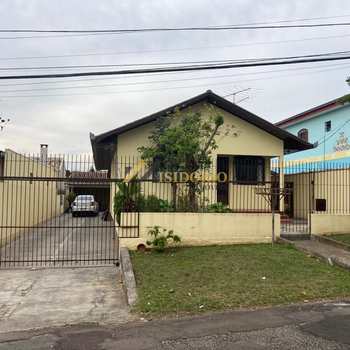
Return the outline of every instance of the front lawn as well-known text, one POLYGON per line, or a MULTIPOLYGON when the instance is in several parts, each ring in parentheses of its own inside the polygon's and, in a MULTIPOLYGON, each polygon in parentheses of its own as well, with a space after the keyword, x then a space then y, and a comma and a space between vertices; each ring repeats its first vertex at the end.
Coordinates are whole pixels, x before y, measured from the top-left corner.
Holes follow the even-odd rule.
POLYGON ((233 308, 283 304, 321 299, 325 299, 350 297, 350 272, 337 267, 332 267, 314 258, 309 257, 289 246, 283 245, 256 244, 252 245, 217 246, 180 248, 175 251, 169 251, 165 253, 147 252, 131 252, 138 290, 138 302, 136 306, 136 311, 158 315, 173 313, 194 313, 211 310, 220 310, 233 308))
POLYGON ((350 234, 332 234, 334 235, 329 235, 329 238, 339 241, 346 244, 350 245, 350 234))

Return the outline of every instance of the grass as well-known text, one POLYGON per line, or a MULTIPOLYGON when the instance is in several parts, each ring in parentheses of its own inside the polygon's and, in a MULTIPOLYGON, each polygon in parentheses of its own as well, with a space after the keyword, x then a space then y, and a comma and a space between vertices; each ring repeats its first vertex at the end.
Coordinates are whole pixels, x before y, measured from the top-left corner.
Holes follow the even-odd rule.
POLYGON ((330 238, 346 244, 350 245, 350 234, 334 234, 329 236, 330 238))
POLYGON ((314 258, 309 257, 289 246, 281 245, 256 244, 250 245, 197 247, 180 248, 163 253, 149 252, 132 252, 131 256, 138 288, 138 302, 134 311, 158 316, 179 313, 195 313, 212 310, 221 310, 242 307, 277 305, 323 299, 345 298, 350 296, 350 272, 337 267, 332 267, 314 258))

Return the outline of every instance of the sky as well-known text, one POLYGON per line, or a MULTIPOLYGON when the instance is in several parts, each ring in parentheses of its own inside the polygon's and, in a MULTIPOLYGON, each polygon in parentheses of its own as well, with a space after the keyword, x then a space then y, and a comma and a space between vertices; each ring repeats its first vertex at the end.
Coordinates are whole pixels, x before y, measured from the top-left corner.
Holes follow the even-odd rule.
MULTIPOLYGON (((350 62, 339 61, 294 66, 249 68, 191 73, 175 73, 158 75, 93 78, 81 78, 47 81, 33 80, 0 81, 0 116, 12 119, 0 135, 0 149, 10 148, 19 152, 38 152, 40 143, 48 144, 50 153, 66 153, 71 154, 91 152, 89 133, 99 134, 150 114, 210 89, 221 96, 249 88, 250 90, 236 95, 235 103, 272 122, 286 118, 350 92, 350 88, 344 81, 350 74, 350 62)), ((34 38, 10 39, 10 34, 0 33, 0 75, 23 73, 43 73, 38 70, 3 70, 9 68, 110 64, 137 64, 273 57, 303 55, 348 50, 350 37, 350 27, 241 31, 136 33, 127 35, 63 36, 34 38)), ((350 22, 350 2, 346 0, 306 0, 154 0, 0 0, 0 29, 123 29, 153 27, 205 26, 279 21, 332 16, 345 16, 312 21, 317 23, 326 22, 350 22)), ((52 69, 44 72, 53 72, 58 70, 52 69)))

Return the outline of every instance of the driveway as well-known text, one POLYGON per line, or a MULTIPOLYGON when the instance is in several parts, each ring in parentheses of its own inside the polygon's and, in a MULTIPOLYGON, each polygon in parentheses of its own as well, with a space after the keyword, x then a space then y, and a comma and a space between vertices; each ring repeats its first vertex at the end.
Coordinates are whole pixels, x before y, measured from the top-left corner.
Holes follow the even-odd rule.
POLYGON ((111 266, 105 267, 65 268, 55 269, 16 269, 0 270, 0 333, 59 326, 79 324, 117 325, 131 320, 122 285, 119 269, 111 266))
MULTIPOLYGON (((112 265, 118 258, 118 240, 115 235, 115 229, 113 221, 106 221, 102 220, 101 215, 94 217, 77 217, 73 218, 70 214, 64 214, 45 222, 33 228, 28 228, 17 235, 17 239, 11 241, 0 249, 0 268, 18 267, 61 266, 67 266, 96 265, 107 264, 112 265)), ((13 228, 7 228, 9 234, 13 228)))

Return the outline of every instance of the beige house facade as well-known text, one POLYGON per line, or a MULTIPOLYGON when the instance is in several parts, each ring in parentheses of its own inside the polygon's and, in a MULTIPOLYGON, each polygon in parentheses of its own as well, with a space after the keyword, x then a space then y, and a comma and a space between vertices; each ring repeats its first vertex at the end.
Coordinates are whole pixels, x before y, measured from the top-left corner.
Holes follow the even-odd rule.
MULTIPOLYGON (((211 90, 202 94, 134 122, 100 135, 91 135, 91 141, 96 167, 100 170, 108 170, 112 179, 123 179, 133 172, 140 174, 140 170, 135 171, 135 164, 139 164, 140 154, 137 148, 149 145, 149 137, 158 118, 172 113, 176 110, 180 116, 189 112, 199 112, 202 118, 206 120, 213 114, 222 116, 224 122, 216 136, 217 149, 212 153, 212 166, 210 171, 215 174, 223 172, 227 174, 227 180, 224 184, 215 186, 207 195, 211 202, 220 202, 226 205, 232 210, 232 214, 222 215, 218 214, 198 213, 141 214, 138 230, 141 236, 145 236, 145 227, 160 223, 170 229, 176 227, 186 238, 185 243, 191 244, 228 242, 235 243, 255 241, 267 241, 271 238, 270 204, 257 194, 257 186, 267 187, 271 186, 271 159, 278 159, 282 164, 285 153, 308 149, 313 146, 215 94, 211 90), (252 173, 245 178, 242 169, 247 166, 253 169, 252 173), (218 231, 213 229, 223 225, 227 228, 218 231), (179 222, 183 222, 183 228, 177 226, 179 222), (248 231, 253 232, 250 237, 248 231), (176 217, 175 221, 170 216, 176 217)), ((152 183, 152 191, 167 197, 170 190, 170 184, 152 183), (161 191, 157 186, 163 186, 161 191)), ((284 180, 283 171, 278 173, 279 185, 283 188, 284 180)), ((126 241, 128 246, 135 246, 135 240, 129 237, 126 241)), ((152 177, 143 169, 141 176, 152 177)), ((145 237, 137 237, 137 241, 144 240, 145 237)), ((112 188, 111 193, 112 198, 116 190, 112 188)))

